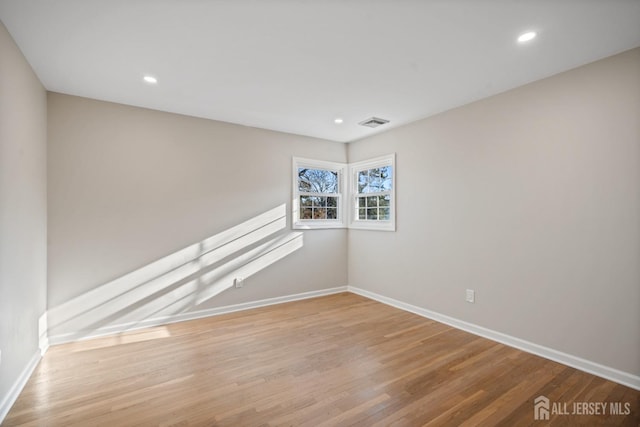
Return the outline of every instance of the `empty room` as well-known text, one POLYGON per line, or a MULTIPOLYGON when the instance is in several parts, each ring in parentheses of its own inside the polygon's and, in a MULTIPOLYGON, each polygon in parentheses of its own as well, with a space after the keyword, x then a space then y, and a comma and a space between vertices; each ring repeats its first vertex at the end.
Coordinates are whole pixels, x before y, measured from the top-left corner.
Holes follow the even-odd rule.
POLYGON ((7 426, 489 426, 557 425, 640 426, 640 1, 634 0, 371 0, 111 0, 0 0, 0 425, 7 426))

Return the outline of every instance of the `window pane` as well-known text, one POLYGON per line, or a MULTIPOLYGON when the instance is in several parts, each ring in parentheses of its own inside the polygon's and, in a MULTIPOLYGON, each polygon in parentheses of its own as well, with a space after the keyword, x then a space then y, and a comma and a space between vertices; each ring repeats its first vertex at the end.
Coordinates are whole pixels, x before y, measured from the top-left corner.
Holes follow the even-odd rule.
POLYGON ((380 191, 390 191, 392 188, 392 166, 384 166, 386 167, 379 168, 380 172, 380 191))
POLYGON ((366 198, 367 202, 367 207, 371 208, 372 207, 376 207, 378 206, 377 201, 378 201, 378 197, 374 197, 376 196, 372 197, 368 197, 366 198))
POLYGON ((378 201, 380 207, 388 207, 390 204, 390 197, 389 195, 385 195, 383 196, 379 196, 378 201))
POLYGON ((337 209, 335 208, 327 208, 327 218, 330 219, 337 219, 337 209))
POLYGON ((338 172, 329 170, 320 169, 298 168, 298 190, 302 192, 325 193, 338 193, 338 172))
POLYGON ((363 193, 370 192, 365 190, 368 186, 369 179, 368 174, 368 170, 364 170, 366 171, 360 171, 358 174, 358 191, 359 193, 363 193))
POLYGON ((358 197, 358 205, 361 209, 362 208, 366 207, 366 198, 362 197, 358 197))
POLYGON ((326 198, 327 202, 327 206, 330 207, 337 208, 338 200, 338 198, 336 197, 328 197, 326 198))
POLYGON ((313 219, 326 219, 327 217, 327 209, 325 208, 314 208, 313 211, 313 219))
POLYGON ((301 209, 300 214, 300 218, 303 219, 312 219, 312 209, 310 208, 304 208, 306 209, 301 209))
POLYGON ((311 197, 313 204, 314 207, 325 207, 327 204, 327 198, 325 197, 311 197))
MULTIPOLYGON (((362 207, 362 204, 357 210, 357 219, 360 220, 377 221, 381 221, 390 220, 390 207, 381 205, 379 208, 369 205, 366 207, 362 207)), ((360 198, 360 201, 372 199, 377 200, 381 200, 381 203, 385 203, 389 204, 389 196, 378 196, 380 197, 374 197, 360 198), (386 197, 386 201, 384 198, 386 197)))
POLYGON ((392 167, 389 166, 380 167, 358 172, 358 193, 371 193, 389 191, 392 189, 392 167))
POLYGON ((312 205, 312 201, 310 197, 306 196, 300 196, 300 206, 303 207, 311 207, 312 205))

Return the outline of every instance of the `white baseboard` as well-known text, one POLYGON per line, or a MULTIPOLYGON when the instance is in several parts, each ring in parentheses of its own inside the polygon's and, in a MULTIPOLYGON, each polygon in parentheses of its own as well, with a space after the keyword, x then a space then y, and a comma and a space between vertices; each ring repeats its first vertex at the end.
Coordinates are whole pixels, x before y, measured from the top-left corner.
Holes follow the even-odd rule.
POLYGON ((348 286, 348 291, 377 301, 451 326, 465 331, 542 357, 618 383, 640 391, 640 376, 635 375, 572 355, 565 353, 540 345, 454 318, 423 308, 416 306, 356 287, 348 286))
POLYGON ((50 336, 49 335, 47 345, 54 345, 100 337, 145 328, 207 317, 272 305, 299 300, 334 294, 348 291, 347 286, 342 286, 333 288, 325 289, 254 301, 226 306, 191 312, 181 313, 175 315, 146 319, 136 322, 132 322, 107 326, 89 331, 81 331, 50 336))
POLYGON ((21 373, 12 386, 9 391, 0 404, 0 423, 1 425, 9 411, 17 399, 41 359, 41 351, 37 351, 32 357, 21 373))

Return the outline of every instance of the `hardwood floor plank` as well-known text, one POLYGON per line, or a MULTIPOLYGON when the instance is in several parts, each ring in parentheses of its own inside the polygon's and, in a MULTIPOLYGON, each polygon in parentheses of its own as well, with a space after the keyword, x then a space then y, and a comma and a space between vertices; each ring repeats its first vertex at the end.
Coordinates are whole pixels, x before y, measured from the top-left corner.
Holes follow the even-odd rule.
POLYGON ((552 414, 548 425, 640 425, 640 392, 635 390, 377 302, 349 292, 158 327, 52 347, 43 358, 2 425, 6 426, 344 426, 388 426, 533 425, 533 399, 542 394, 554 402, 621 402, 631 404, 631 413, 620 415, 608 413, 600 415, 552 414))

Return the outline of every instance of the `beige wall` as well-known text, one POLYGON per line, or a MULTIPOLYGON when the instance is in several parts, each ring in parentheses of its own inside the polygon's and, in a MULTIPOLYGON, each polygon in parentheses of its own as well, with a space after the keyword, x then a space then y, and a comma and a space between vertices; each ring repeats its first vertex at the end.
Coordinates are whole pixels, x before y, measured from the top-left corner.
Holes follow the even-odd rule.
POLYGON ((259 255, 272 248, 271 240, 290 237, 291 157, 298 156, 345 162, 347 149, 343 144, 58 94, 48 93, 49 126, 49 244, 48 297, 50 332, 53 336, 87 330, 226 305, 347 285, 346 230, 316 230, 303 233, 301 249, 289 244, 276 262, 265 256, 257 261, 260 270, 247 279, 244 288, 226 290, 211 297, 217 290, 231 285, 234 274, 243 275, 241 256, 265 241, 268 245, 259 255), (163 257, 231 229, 234 238, 263 226, 261 214, 286 204, 287 222, 261 238, 258 232, 238 240, 225 239, 226 245, 205 260, 179 253, 157 272, 126 275, 163 257), (258 216, 258 226, 234 226, 258 216), (203 262, 198 274, 185 277, 197 262, 203 262), (219 267, 215 281, 202 274, 219 267), (226 250, 237 244, 231 254, 226 250))
POLYGON ((636 49, 349 145, 348 153, 350 162, 397 151, 397 233, 349 231, 349 284, 637 375, 640 371, 640 51, 636 49), (476 290, 476 304, 464 302, 465 288, 476 290), (381 263, 380 250, 388 254, 381 263))
POLYGON ((2 356, 0 367, 0 421, 2 417, 3 401, 19 376, 38 353, 38 319, 45 312, 46 288, 46 92, 2 23, 0 21, 0 349, 2 356))

